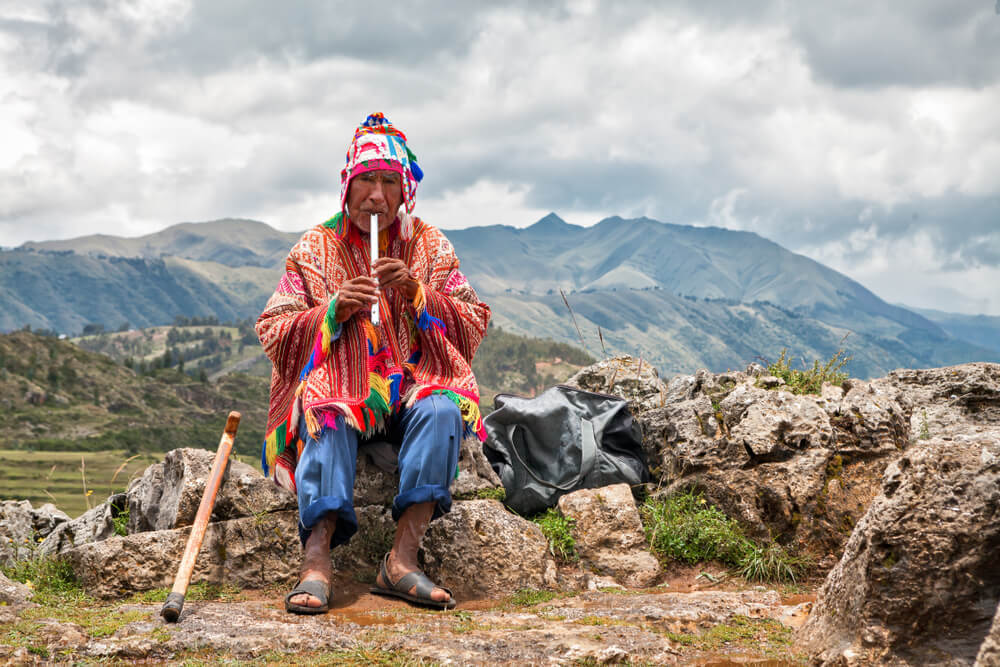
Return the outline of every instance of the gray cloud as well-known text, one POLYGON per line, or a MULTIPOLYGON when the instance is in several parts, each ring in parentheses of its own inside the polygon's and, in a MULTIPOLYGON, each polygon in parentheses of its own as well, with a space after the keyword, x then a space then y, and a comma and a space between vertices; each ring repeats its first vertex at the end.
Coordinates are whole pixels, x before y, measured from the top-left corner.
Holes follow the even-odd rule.
POLYGON ((407 133, 427 175, 418 197, 444 227, 498 221, 522 226, 550 209, 577 223, 616 214, 751 230, 869 282, 891 300, 936 293, 944 310, 959 290, 968 292, 965 308, 1000 308, 978 271, 1000 271, 1000 36, 1000 18, 985 1, 840 4, 744 3, 568 2, 539 8, 537 3, 449 3, 433 0, 406 11, 377 11, 331 2, 117 2, 112 0, 8 6, 0 2, 0 217, 0 244, 94 232, 139 234, 174 222, 236 215, 263 219, 285 229, 301 229, 328 216, 336 205, 343 154, 355 125, 373 110, 382 110, 407 133), (939 289, 907 293, 879 277, 904 266, 945 282, 939 289))

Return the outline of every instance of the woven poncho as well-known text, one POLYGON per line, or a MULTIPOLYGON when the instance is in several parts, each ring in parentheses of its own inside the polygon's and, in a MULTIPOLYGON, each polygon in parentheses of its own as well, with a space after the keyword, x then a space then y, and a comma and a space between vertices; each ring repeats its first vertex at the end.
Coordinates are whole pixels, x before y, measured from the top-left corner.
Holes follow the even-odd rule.
POLYGON ((408 405, 432 393, 442 393, 458 404, 468 430, 483 437, 478 388, 470 363, 487 329, 491 311, 478 297, 459 268, 459 262, 449 241, 439 230, 414 217, 410 239, 402 238, 399 219, 380 234, 380 255, 403 259, 421 286, 412 303, 396 290, 380 290, 380 327, 372 327, 367 309, 338 324, 333 320, 338 285, 354 277, 370 275, 368 240, 340 215, 306 232, 291 250, 286 260, 285 272, 255 326, 264 349, 273 364, 269 412, 262 458, 263 471, 284 487, 294 489, 294 468, 305 439, 296 431, 303 412, 310 433, 316 437, 323 428, 334 428, 337 415, 365 437, 383 430, 386 419, 403 403, 408 405))

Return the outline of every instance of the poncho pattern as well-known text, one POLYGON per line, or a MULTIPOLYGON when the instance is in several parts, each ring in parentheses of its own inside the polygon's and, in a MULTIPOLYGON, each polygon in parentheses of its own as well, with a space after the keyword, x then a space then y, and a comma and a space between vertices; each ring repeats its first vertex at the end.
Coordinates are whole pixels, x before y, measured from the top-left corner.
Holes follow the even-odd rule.
POLYGON ((256 324, 257 335, 273 365, 268 420, 262 458, 264 473, 286 488, 294 489, 294 471, 304 440, 296 431, 303 412, 309 432, 316 437, 325 428, 335 428, 336 417, 342 415, 347 425, 367 437, 383 429, 387 418, 403 403, 410 405, 433 392, 446 395, 459 406, 468 431, 485 437, 478 405, 479 391, 470 363, 487 330, 490 314, 462 273, 452 245, 439 230, 414 217, 412 235, 407 241, 399 232, 399 220, 380 234, 380 256, 402 258, 421 287, 411 303, 397 290, 379 290, 379 309, 383 315, 378 329, 372 326, 367 308, 338 325, 334 319, 336 296, 341 284, 354 277, 371 275, 368 242, 341 214, 306 232, 291 250, 286 260, 286 271, 256 324))

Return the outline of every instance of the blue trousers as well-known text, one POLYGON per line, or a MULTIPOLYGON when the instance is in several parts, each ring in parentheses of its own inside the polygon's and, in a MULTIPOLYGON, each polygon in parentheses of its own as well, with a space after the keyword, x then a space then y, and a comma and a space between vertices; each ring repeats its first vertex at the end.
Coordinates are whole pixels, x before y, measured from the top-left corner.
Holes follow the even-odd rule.
MULTIPOLYGON (((393 519, 397 520, 410 505, 432 501, 436 503, 434 519, 450 510, 452 501, 449 488, 457 466, 459 448, 464 428, 459 407, 442 395, 430 395, 418 401, 410 408, 401 407, 389 420, 384 438, 401 446, 398 457, 400 484, 392 508, 393 519)), ((298 426, 306 442, 295 470, 295 478, 300 516, 299 533, 303 546, 318 521, 331 511, 338 516, 330 547, 348 542, 359 527, 353 505, 353 496, 359 435, 354 429, 346 426, 343 417, 337 417, 336 428, 325 428, 318 439, 309 437, 303 418, 298 426)))

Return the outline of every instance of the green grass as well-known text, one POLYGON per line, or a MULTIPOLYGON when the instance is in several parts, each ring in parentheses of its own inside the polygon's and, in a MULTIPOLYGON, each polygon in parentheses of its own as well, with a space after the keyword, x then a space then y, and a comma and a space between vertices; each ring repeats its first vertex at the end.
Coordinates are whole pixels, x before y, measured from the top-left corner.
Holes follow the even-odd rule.
POLYGON ((743 533, 738 523, 707 502, 700 494, 685 492, 660 500, 648 498, 642 509, 647 538, 653 552, 662 558, 688 563, 695 563, 714 560, 733 566, 739 565, 747 554, 753 550, 754 544, 743 533))
POLYGON ((528 607, 550 601, 562 595, 553 591, 534 589, 520 589, 507 599, 506 603, 511 606, 520 607, 528 607))
POLYGON ((574 562, 580 559, 575 547, 575 540, 572 533, 576 520, 565 516, 555 508, 550 508, 544 513, 531 519, 540 527, 549 544, 549 550, 552 555, 565 562, 574 562))
POLYGON ((762 652, 766 655, 785 655, 792 643, 792 629, 782 625, 778 622, 770 619, 755 619, 744 616, 736 615, 727 622, 712 626, 700 634, 671 632, 663 633, 670 639, 676 643, 706 651, 717 651, 728 648, 754 649, 762 652))
POLYGON ((123 450, 88 452, 0 450, 0 500, 29 500, 35 508, 49 501, 74 518, 90 507, 95 506, 114 493, 124 491, 132 477, 140 475, 149 465, 163 459, 161 454, 145 454, 132 458, 123 450), (85 465, 86 488, 81 471, 81 457, 85 465), (88 498, 84 489, 92 492, 88 498))
POLYGON ((783 349, 778 360, 768 365, 767 370, 770 374, 783 380, 785 385, 777 388, 790 391, 795 394, 819 394, 824 381, 839 387, 849 376, 841 371, 851 360, 852 356, 845 356, 845 352, 842 348, 837 350, 827 362, 821 366, 819 360, 814 360, 812 367, 801 370, 792 368, 791 359, 787 353, 787 349, 783 349))
POLYGON ((776 542, 762 546, 746 537, 737 521, 728 517, 716 507, 709 504, 700 494, 689 491, 660 499, 648 498, 640 511, 651 550, 663 561, 673 560, 692 564, 707 561, 717 561, 730 566, 749 581, 793 582, 811 566, 809 558, 793 554, 776 542))

